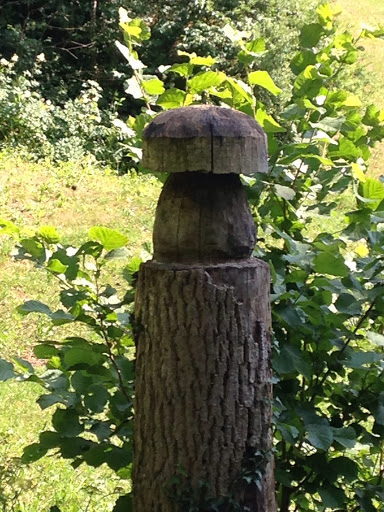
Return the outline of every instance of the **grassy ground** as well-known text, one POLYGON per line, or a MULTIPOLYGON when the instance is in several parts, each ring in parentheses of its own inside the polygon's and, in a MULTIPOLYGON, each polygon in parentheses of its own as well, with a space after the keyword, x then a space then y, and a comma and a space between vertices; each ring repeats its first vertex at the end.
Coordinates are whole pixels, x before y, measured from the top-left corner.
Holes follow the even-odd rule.
MULTIPOLYGON (((383 64, 384 60, 384 39, 379 39, 375 40, 371 39, 365 39, 360 41, 364 51, 359 62, 363 65, 365 77, 364 79, 363 100, 367 103, 373 103, 384 110, 384 68, 383 64)), ((377 28, 380 24, 384 25, 384 0, 336 0, 334 3, 342 9, 340 20, 344 27, 348 28, 354 35, 358 34, 363 25, 368 25, 377 28)), ((378 144, 373 153, 370 169, 370 174, 376 177, 384 174, 384 142, 378 144)))
MULTIPOLYGON (((13 221, 24 229, 33 231, 40 225, 54 225, 63 234, 64 241, 75 245, 81 243, 86 237, 88 229, 94 225, 101 225, 117 229, 129 237, 130 256, 141 255, 143 243, 150 243, 154 210, 160 187, 155 179, 148 177, 138 177, 134 174, 122 177, 82 164, 63 164, 60 168, 33 164, 0 155, 0 217, 13 221)), ((111 510, 111 504, 116 500, 116 487, 122 485, 111 470, 103 468, 97 470, 81 466, 75 470, 65 461, 50 457, 26 467, 19 462, 23 447, 37 440, 38 432, 50 424, 50 409, 42 412, 35 402, 39 390, 36 384, 28 383, 24 384, 8 381, 0 384, 0 401, 2 408, 0 419, 0 509, 4 512, 48 512, 51 506, 56 505, 64 512, 103 512, 111 510)), ((36 338, 46 336, 50 328, 48 323, 35 315, 22 319, 15 311, 16 306, 28 299, 35 299, 54 304, 57 290, 53 281, 41 270, 35 268, 26 262, 14 262, 9 256, 14 242, 3 237, 0 241, 0 357, 9 358, 16 355, 29 359, 36 338)), ((118 280, 124 262, 112 267, 111 280, 118 280)))

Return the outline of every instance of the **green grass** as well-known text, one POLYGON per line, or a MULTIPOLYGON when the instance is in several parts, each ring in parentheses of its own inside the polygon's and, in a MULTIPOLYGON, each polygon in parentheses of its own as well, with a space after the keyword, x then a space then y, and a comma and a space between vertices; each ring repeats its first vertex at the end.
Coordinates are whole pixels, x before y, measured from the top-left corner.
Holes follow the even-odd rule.
MULTIPOLYGON (((62 235, 65 242, 76 245, 85 240, 90 226, 101 225, 117 229, 129 237, 129 256, 141 255, 144 244, 150 243, 155 207, 160 189, 159 183, 152 177, 133 174, 120 177, 113 173, 80 163, 64 164, 56 168, 47 165, 26 163, 19 159, 0 155, 0 218, 11 220, 28 233, 43 225, 54 225, 62 235)), ((28 466, 22 465, 20 459, 23 447, 36 441, 41 430, 50 426, 51 409, 41 411, 35 402, 39 395, 39 386, 32 383, 20 383, 8 381, 0 384, 0 401, 2 408, 0 419, 0 510, 4 512, 48 512, 51 506, 56 505, 64 512, 104 512, 112 509, 121 480, 110 470, 104 467, 96 469, 83 465, 74 470, 67 461, 53 457, 47 457, 28 466)), ((28 299, 35 299, 56 306, 58 288, 54 278, 24 261, 13 261, 10 255, 14 242, 3 236, 0 240, 0 357, 9 358, 20 356, 36 363, 32 355, 32 348, 38 338, 42 339, 60 334, 65 328, 52 328, 44 318, 34 315, 23 318, 16 313, 16 307, 28 299)), ((127 262, 111 263, 109 275, 111 282, 124 285, 120 277, 122 268, 127 262)))

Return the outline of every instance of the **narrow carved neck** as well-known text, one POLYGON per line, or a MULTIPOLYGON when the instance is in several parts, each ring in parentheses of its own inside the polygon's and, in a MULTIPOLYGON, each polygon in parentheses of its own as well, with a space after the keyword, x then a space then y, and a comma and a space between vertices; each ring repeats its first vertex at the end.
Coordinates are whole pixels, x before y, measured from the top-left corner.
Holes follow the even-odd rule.
POLYGON ((256 240, 256 231, 245 191, 237 174, 210 174, 198 172, 186 172, 170 175, 162 190, 156 212, 154 231, 154 260, 161 262, 188 263, 209 262, 247 258, 252 254, 256 240))

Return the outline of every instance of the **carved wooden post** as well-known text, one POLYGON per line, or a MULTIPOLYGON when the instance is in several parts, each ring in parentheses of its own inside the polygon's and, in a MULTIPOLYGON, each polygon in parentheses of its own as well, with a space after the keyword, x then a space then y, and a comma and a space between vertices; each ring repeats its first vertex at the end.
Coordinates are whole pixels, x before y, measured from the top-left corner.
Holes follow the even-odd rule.
POLYGON ((257 236, 247 200, 238 173, 267 172, 267 158, 264 132, 252 118, 240 112, 212 106, 182 108, 162 113, 144 131, 144 165, 152 170, 172 173, 165 184, 158 203, 154 231, 154 259, 141 266, 138 280, 135 309, 137 325, 137 349, 133 487, 135 512, 183 512, 188 506, 177 505, 171 492, 182 492, 187 504, 188 496, 195 501, 198 510, 209 510, 201 495, 226 502, 219 511, 248 510, 252 512, 272 512, 276 510, 274 493, 273 460, 271 456, 271 405, 269 271, 267 264, 251 257, 257 236), (172 476, 185 474, 178 484, 171 486, 172 476), (245 476, 252 476, 257 483, 247 483, 245 476))

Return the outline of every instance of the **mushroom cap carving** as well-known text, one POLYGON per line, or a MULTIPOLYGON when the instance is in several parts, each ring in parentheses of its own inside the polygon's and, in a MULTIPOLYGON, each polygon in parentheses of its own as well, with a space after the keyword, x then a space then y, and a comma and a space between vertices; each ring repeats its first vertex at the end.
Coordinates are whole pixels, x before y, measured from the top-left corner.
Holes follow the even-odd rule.
POLYGON ((256 172, 266 173, 268 169, 267 143, 265 133, 257 122, 248 115, 232 109, 208 105, 201 105, 180 108, 167 111, 160 114, 147 126, 143 133, 143 166, 153 171, 174 173, 185 172, 199 172, 219 174, 252 174, 256 172))

